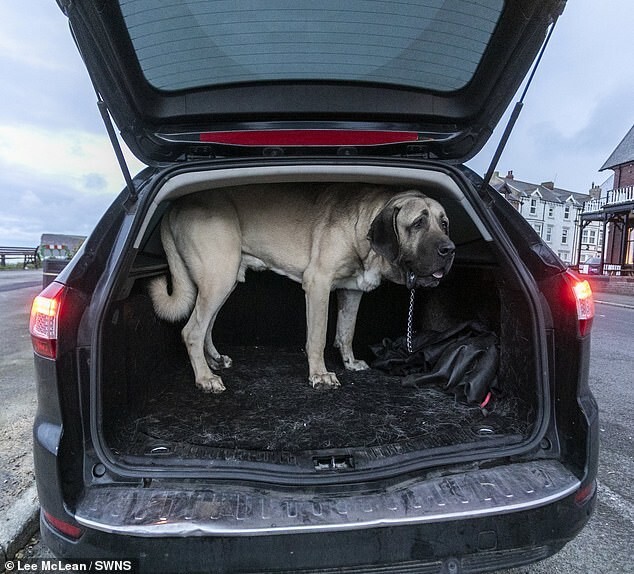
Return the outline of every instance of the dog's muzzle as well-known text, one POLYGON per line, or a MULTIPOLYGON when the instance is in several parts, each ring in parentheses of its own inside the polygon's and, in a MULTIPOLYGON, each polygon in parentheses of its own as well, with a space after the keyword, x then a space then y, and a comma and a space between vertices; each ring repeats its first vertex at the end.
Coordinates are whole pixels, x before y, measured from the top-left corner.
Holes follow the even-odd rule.
POLYGON ((455 250, 455 244, 447 238, 440 242, 437 247, 437 266, 435 270, 430 273, 422 273, 414 271, 415 265, 410 266, 406 266, 405 278, 405 282, 408 289, 412 289, 418 286, 423 287, 434 287, 438 285, 440 281, 449 271, 453 262, 455 250))

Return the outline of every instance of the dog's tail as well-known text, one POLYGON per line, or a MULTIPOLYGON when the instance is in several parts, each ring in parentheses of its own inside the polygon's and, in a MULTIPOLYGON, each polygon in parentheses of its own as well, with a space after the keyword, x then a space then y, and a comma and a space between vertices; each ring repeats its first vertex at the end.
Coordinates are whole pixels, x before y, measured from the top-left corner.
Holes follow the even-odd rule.
POLYGON ((197 293, 197 288, 191 279, 187 268, 175 244, 174 238, 169 225, 169 212, 163 219, 161 226, 161 238, 167 258, 172 280, 172 293, 168 292, 167 276, 163 275, 152 280, 149 285, 149 292, 157 316, 165 320, 174 322, 184 318, 190 313, 194 306, 197 293))

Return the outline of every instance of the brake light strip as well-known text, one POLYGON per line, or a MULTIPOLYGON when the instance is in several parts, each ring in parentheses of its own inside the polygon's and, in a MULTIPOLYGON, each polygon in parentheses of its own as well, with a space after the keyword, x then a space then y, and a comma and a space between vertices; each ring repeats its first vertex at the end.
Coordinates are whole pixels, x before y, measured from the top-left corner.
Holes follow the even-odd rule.
POLYGON ((331 146, 367 146, 397 144, 421 141, 429 138, 422 138, 417 132, 397 131, 362 130, 282 129, 280 130, 245 130, 209 132, 204 132, 199 135, 200 141, 204 143, 245 146, 288 146, 297 147, 304 146, 308 147, 331 146))

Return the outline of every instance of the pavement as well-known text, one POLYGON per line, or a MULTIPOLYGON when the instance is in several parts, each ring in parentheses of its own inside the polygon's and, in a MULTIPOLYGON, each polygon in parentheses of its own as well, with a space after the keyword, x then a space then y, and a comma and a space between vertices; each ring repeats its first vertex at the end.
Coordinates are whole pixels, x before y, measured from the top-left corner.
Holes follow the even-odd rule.
MULTIPOLYGON (((24 546, 37 531, 39 524, 39 506, 35 484, 31 485, 13 500, 6 500, 11 497, 11 492, 3 487, 0 491, 0 508, 7 508, 0 520, 0 559, 3 559, 3 563, 14 558, 16 553, 24 546)), ((597 313, 600 313, 600 305, 606 305, 634 309, 634 295, 595 292, 595 302, 598 306, 597 313)), ((31 448, 30 444, 24 446, 31 448)))
POLYGON ((16 553, 25 546, 38 529, 39 523, 39 505, 36 487, 33 483, 29 488, 20 495, 9 507, 0 520, 0 557, 3 563, 14 558, 16 553))

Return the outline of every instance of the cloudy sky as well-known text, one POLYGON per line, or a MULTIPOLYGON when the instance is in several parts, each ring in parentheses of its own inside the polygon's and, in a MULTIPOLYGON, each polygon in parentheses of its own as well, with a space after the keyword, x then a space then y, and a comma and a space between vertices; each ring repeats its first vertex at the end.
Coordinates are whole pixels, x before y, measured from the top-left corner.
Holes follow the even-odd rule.
MULTIPOLYGON (((0 131, 0 245, 37 245, 42 232, 88 235, 103 212, 124 184, 95 104, 95 96, 68 31, 66 20, 53 0, 0 1, 0 131)), ((585 193, 593 182, 602 183, 611 173, 597 171, 634 123, 634 50, 631 43, 634 3, 630 0, 569 0, 527 98, 519 122, 497 168, 502 174, 512 169, 516 178, 531 182, 554 181, 558 187, 585 193)), ((479 173, 485 172, 502 128, 469 165, 479 173)), ((131 172, 139 171, 141 164, 132 159, 131 172)))

